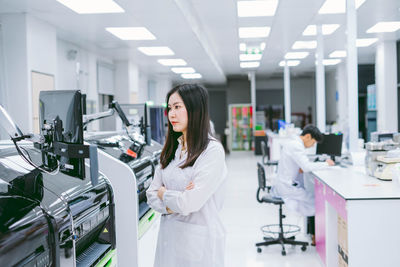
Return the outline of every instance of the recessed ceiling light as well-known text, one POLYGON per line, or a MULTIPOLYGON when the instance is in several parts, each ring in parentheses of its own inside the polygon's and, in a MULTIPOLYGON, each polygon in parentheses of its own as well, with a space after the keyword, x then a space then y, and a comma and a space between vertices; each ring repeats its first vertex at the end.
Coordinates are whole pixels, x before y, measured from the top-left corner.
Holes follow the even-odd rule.
MULTIPOLYGON (((296 66, 300 64, 300 61, 298 60, 289 60, 287 61, 286 61, 288 66, 296 66)), ((285 61, 283 60, 279 62, 279 66, 284 67, 285 65, 285 61)))
POLYGON ((260 63, 258 62, 241 62, 240 65, 241 68, 255 68, 259 67, 260 63))
POLYGON ((194 68, 190 67, 174 67, 176 68, 171 68, 171 71, 175 72, 173 73, 181 74, 190 73, 194 73, 196 72, 194 68))
POLYGON ((261 38, 266 37, 268 36, 270 31, 270 27, 240 27, 239 30, 239 37, 242 38, 261 38))
POLYGON ((359 47, 367 47, 378 41, 378 38, 365 38, 361 39, 357 39, 356 42, 356 46, 359 47))
POLYGON ((293 44, 292 49, 315 49, 317 46, 317 41, 297 41, 293 44))
POLYGON ((126 12, 119 5, 112 0, 84 0, 86 1, 80 0, 56 0, 60 3, 69 8, 75 12, 79 14, 88 14, 111 13, 121 13, 126 12))
POLYGON ((202 78, 202 75, 198 73, 190 73, 192 74, 186 73, 188 74, 181 74, 181 77, 185 79, 198 79, 202 78))
POLYGON ((239 46, 239 50, 243 52, 247 51, 246 50, 246 44, 244 43, 240 43, 239 46))
POLYGON ((151 56, 163 56, 174 55, 174 52, 168 47, 138 47, 138 50, 146 55, 151 56))
POLYGON ((331 58, 344 58, 348 55, 347 54, 345 50, 337 50, 333 52, 328 56, 331 58))
MULTIPOLYGON (((336 31, 340 26, 339 24, 323 24, 322 27, 322 34, 325 35, 329 35, 336 31)), ((313 36, 317 34, 317 29, 316 25, 310 25, 304 30, 303 35, 306 36, 313 36)))
POLYGON ((106 30, 117 37, 123 40, 155 40, 156 38, 153 34, 144 27, 107 27, 106 30))
POLYGON ((390 32, 394 32, 400 29, 400 21, 393 21, 389 22, 379 22, 370 28, 365 32, 369 33, 375 33, 390 32))
POLYGON ((240 61, 253 61, 260 60, 262 56, 262 54, 240 54, 240 61))
MULTIPOLYGON (((326 0, 320 9, 318 13, 321 14, 336 14, 345 13, 346 11, 346 0, 326 0)), ((355 5, 356 9, 360 7, 366 0, 356 0, 355 3, 355 5)))
POLYGON ((258 1, 254 0, 256 1, 239 1, 237 2, 237 6, 238 16, 241 17, 251 17, 270 16, 274 16, 275 13, 277 8, 278 2, 278 0, 268 0, 258 1))
POLYGON ((284 58, 287 59, 302 59, 308 56, 309 54, 309 52, 290 52, 286 53, 284 58))
POLYGON ((159 59, 158 61, 161 65, 168 66, 185 66, 187 65, 186 61, 185 61, 182 59, 159 59))
MULTIPOLYGON (((323 65, 327 66, 330 65, 335 65, 341 62, 341 59, 323 59, 323 65)), ((317 65, 317 62, 316 63, 317 65)))

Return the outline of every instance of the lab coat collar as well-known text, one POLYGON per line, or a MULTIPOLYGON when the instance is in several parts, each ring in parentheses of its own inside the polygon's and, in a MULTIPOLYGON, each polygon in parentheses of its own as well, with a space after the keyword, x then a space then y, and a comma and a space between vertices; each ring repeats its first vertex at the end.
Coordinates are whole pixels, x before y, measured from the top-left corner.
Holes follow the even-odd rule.
POLYGON ((300 143, 301 143, 304 148, 306 148, 303 141, 300 137, 301 136, 297 136, 297 134, 294 138, 294 140, 295 140, 300 143))
POLYGON ((184 141, 183 138, 183 133, 177 140, 180 145, 182 145, 183 141, 184 141))

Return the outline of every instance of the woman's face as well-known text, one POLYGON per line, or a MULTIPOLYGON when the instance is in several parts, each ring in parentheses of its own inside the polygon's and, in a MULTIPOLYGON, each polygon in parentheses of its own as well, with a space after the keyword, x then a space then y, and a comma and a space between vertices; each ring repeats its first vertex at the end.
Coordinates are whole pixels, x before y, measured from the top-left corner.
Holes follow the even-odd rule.
POLYGON ((186 133, 187 128, 188 124, 188 116, 186 108, 182 99, 179 94, 176 92, 169 97, 168 104, 168 118, 175 132, 179 132, 186 133))

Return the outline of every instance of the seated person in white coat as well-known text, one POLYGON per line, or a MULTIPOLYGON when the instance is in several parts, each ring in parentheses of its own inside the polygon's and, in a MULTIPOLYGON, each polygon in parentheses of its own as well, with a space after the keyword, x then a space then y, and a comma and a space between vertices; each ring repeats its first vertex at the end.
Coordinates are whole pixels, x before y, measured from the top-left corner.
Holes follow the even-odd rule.
MULTIPOLYGON (((282 146, 281 154, 278 166, 277 178, 273 187, 273 194, 283 199, 288 209, 295 211, 304 216, 314 216, 315 212, 314 197, 312 193, 306 191, 304 187, 303 172, 309 172, 329 167, 334 165, 334 162, 330 159, 326 160, 326 162, 312 162, 307 158, 306 149, 315 145, 315 143, 323 141, 323 135, 316 126, 308 125, 303 130, 300 136, 296 136, 282 146)), ((314 236, 314 222, 313 218, 309 218, 310 233, 314 236)))
POLYGON ((162 214, 154 267, 224 267, 225 230, 219 215, 223 202, 227 173, 224 150, 221 144, 210 135, 210 122, 208 112, 208 92, 203 88, 195 84, 184 84, 174 88, 167 94, 168 112, 168 129, 167 138, 160 159, 161 167, 156 169, 154 178, 147 192, 148 204, 154 209, 162 214))

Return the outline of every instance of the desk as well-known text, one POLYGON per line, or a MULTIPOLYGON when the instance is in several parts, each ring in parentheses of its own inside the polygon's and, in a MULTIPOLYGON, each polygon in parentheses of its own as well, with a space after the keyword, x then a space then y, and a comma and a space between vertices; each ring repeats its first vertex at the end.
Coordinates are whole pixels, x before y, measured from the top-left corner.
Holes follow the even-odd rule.
POLYGON ((354 267, 383 266, 387 267, 400 266, 400 253, 399 249, 400 239, 400 186, 388 181, 381 181, 365 174, 364 167, 357 167, 349 166, 348 168, 334 167, 328 170, 316 171, 311 174, 314 184, 316 213, 315 217, 316 237, 316 249, 323 263, 328 267, 345 266, 354 267), (347 255, 348 265, 344 262, 347 255), (339 250, 344 251, 339 257, 339 250))

